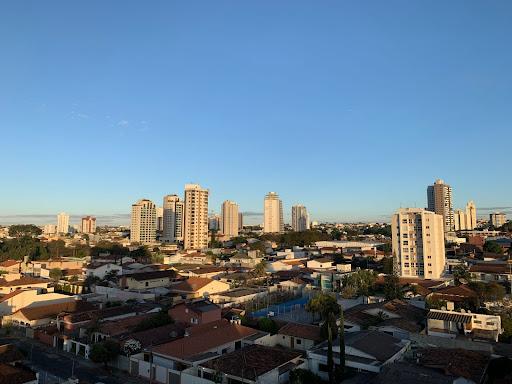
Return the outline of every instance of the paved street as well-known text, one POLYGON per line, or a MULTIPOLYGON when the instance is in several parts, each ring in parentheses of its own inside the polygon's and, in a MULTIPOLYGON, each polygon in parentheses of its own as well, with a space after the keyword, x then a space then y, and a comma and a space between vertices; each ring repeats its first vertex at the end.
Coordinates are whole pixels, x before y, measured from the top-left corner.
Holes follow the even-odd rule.
POLYGON ((106 369, 91 362, 78 357, 75 358, 71 355, 64 352, 55 350, 28 339, 8 338, 0 338, 0 345, 9 343, 17 345, 21 350, 27 354, 27 364, 40 373, 40 383, 45 384, 49 384, 60 383, 69 378, 73 375, 80 380, 80 384, 94 384, 98 383, 113 384, 132 384, 147 383, 144 380, 131 377, 123 372, 117 372, 111 375, 106 369))

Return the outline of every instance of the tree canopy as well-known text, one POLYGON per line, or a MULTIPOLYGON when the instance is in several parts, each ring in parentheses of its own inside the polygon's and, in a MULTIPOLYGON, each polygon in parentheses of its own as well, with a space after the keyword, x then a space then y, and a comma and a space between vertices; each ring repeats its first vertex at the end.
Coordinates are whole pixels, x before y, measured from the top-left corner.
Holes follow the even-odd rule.
POLYGON ((483 247, 484 251, 491 253, 503 254, 503 248, 495 241, 486 241, 483 247))
POLYGON ((11 225, 8 232, 10 237, 21 237, 25 236, 34 237, 38 236, 42 234, 42 230, 38 227, 36 225, 30 224, 21 224, 19 225, 11 225))

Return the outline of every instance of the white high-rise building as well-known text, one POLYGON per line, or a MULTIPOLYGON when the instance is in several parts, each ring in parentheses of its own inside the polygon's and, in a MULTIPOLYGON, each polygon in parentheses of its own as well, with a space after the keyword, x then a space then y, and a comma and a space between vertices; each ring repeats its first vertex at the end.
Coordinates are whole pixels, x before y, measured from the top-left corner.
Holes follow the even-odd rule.
POLYGON ((298 232, 309 230, 310 226, 309 215, 305 206, 301 205, 293 205, 292 208, 292 230, 298 232))
POLYGON ((475 201, 469 201, 466 205, 466 226, 468 230, 474 230, 477 226, 477 217, 476 206, 474 202, 475 201))
POLYGON ((238 236, 239 226, 239 206, 235 202, 231 201, 224 201, 221 208, 221 214, 220 229, 223 234, 229 238, 238 236))
POLYGON ((165 195, 163 202, 163 233, 162 237, 164 242, 174 243, 179 241, 183 241, 183 230, 184 208, 184 202, 176 195, 165 195))
POLYGON ((454 215, 454 229, 457 231, 470 230, 474 230, 476 227, 476 207, 473 201, 469 201, 466 206, 465 210, 455 210, 454 215))
POLYGON ((444 231, 449 232, 454 231, 455 227, 454 222, 454 215, 452 201, 452 189, 449 185, 445 184, 443 180, 439 179, 435 181, 434 185, 428 186, 427 191, 428 210, 435 213, 443 216, 444 222, 444 231))
POLYGON ((436 279, 440 278, 445 268, 444 220, 442 215, 419 208, 401 208, 392 218, 392 249, 399 275, 403 277, 417 277, 427 279, 436 279))
POLYGON ((151 201, 147 199, 142 199, 132 205, 131 220, 131 227, 130 240, 132 243, 147 244, 155 243, 156 239, 156 205, 151 201))
POLYGON ((63 212, 57 215, 57 233, 60 234, 65 234, 69 233, 69 216, 67 213, 63 212))
POLYGON ((498 228, 502 226, 506 223, 506 214, 500 212, 490 213, 490 221, 491 225, 495 228, 498 228))
POLYGON ((184 227, 184 249, 203 249, 208 247, 208 205, 209 191, 196 184, 187 184, 185 187, 185 204, 184 227))
POLYGON ((265 196, 264 203, 264 224, 263 233, 280 233, 284 232, 283 211, 282 202, 279 198, 278 194, 274 192, 270 192, 265 196))
POLYGON ((94 234, 96 231, 96 217, 86 216, 81 219, 81 232, 83 233, 90 234, 94 234))

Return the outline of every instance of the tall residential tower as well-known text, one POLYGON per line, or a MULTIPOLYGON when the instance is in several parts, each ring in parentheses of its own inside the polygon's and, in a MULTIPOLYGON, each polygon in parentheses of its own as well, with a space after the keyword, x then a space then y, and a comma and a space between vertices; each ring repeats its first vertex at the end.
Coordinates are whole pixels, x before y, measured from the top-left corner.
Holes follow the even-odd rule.
POLYGON ((220 229, 224 236, 231 238, 238 236, 239 226, 239 206, 235 202, 231 201, 224 201, 221 208, 221 214, 220 229))
POLYGON ((65 234, 69 233, 69 216, 67 213, 63 212, 57 215, 57 233, 60 234, 65 234))
POLYGON ((442 216, 432 212, 419 208, 401 208, 392 218, 392 248, 399 275, 403 277, 417 277, 427 279, 439 279, 444 271, 445 265, 444 223, 442 216))
POLYGON ((185 204, 184 227, 184 249, 203 249, 208 247, 208 205, 209 191, 196 184, 185 184, 185 204))
POLYGON ((279 198, 278 194, 274 192, 270 192, 265 196, 264 203, 264 224, 263 233, 280 233, 284 232, 283 211, 282 202, 279 198))
POLYGON ((184 202, 176 195, 166 195, 163 199, 163 226, 162 241, 170 243, 174 243, 179 241, 183 241, 183 229, 184 207, 184 202))
POLYGON ((454 219, 454 215, 452 201, 452 189, 449 185, 445 184, 443 180, 437 179, 435 183, 427 188, 427 192, 428 210, 435 213, 443 216, 444 228, 444 232, 455 231, 454 219))
POLYGON ((293 205, 292 208, 292 230, 298 232, 309 230, 310 226, 309 217, 306 207, 302 205, 293 205))
POLYGON ((130 233, 130 240, 132 243, 147 244, 153 244, 156 240, 156 207, 154 203, 147 199, 141 199, 132 205, 130 233))

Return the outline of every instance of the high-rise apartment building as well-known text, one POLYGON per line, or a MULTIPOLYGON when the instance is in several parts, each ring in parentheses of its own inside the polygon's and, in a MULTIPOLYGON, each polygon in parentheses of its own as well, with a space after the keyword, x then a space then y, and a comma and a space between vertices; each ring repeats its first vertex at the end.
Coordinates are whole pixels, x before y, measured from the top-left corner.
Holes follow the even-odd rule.
POLYGON ((443 216, 420 208, 401 208, 392 218, 392 245, 393 255, 399 275, 405 277, 417 277, 427 279, 437 279, 441 277, 445 267, 444 223, 443 216))
POLYGON ((239 206, 235 202, 231 201, 224 201, 221 207, 221 213, 220 230, 223 234, 229 238, 238 236, 239 226, 239 206))
POLYGON ((443 180, 439 179, 433 184, 435 185, 428 186, 427 190, 428 210, 435 213, 443 216, 444 226, 444 231, 447 232, 454 231, 455 227, 454 222, 454 217, 452 201, 452 189, 449 185, 445 184, 443 180))
POLYGON ((132 243, 147 244, 153 244, 156 240, 156 205, 151 201, 147 199, 141 199, 132 205, 131 220, 131 227, 130 240, 132 243))
POLYGON ((63 212, 57 215, 57 233, 60 234, 65 234, 69 233, 69 216, 67 213, 63 212))
POLYGON ((96 231, 96 218, 91 216, 86 216, 81 219, 81 232, 83 233, 90 234, 94 234, 96 231))
POLYGON ((243 214, 244 213, 240 212, 238 214, 238 228, 239 232, 243 230, 243 214))
POLYGON ((469 201, 466 206, 465 210, 455 210, 454 215, 454 227, 455 231, 472 230, 476 229, 476 207, 474 201, 469 201))
POLYGON ((163 201, 163 229, 162 238, 164 242, 174 243, 179 241, 183 241, 183 231, 184 209, 184 202, 176 195, 165 195, 163 201))
POLYGON ((274 192, 270 192, 265 196, 264 203, 264 224, 263 233, 280 233, 284 232, 283 211, 282 202, 279 198, 278 194, 274 192))
POLYGON ((208 227, 209 231, 213 231, 215 232, 220 231, 221 225, 221 219, 220 215, 216 214, 212 212, 209 216, 208 221, 208 227))
POLYGON ((506 214, 500 212, 490 213, 490 223, 493 227, 497 228, 500 227, 506 223, 506 214))
POLYGON ((292 230, 298 232, 309 230, 310 228, 309 216, 306 207, 302 205, 293 205, 292 208, 292 230))
POLYGON ((196 184, 187 184, 185 187, 185 204, 184 227, 184 249, 203 249, 208 247, 208 205, 209 191, 196 184))
POLYGON ((163 230, 163 207, 156 207, 156 228, 157 232, 162 232, 163 230))

